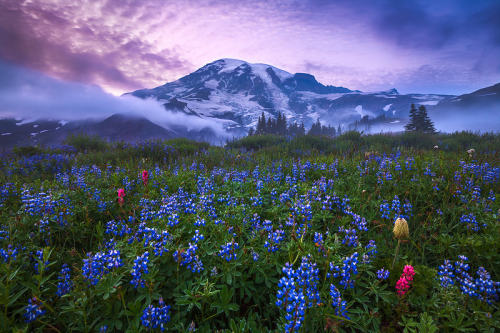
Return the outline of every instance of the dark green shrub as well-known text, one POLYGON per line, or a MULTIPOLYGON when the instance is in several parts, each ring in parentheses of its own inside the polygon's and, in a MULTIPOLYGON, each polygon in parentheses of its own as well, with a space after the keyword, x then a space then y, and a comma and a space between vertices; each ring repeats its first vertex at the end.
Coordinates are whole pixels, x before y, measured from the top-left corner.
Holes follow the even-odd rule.
POLYGON ((80 152, 90 152, 103 151, 109 148, 108 142, 98 136, 93 136, 85 134, 74 134, 67 137, 64 143, 73 147, 80 152))

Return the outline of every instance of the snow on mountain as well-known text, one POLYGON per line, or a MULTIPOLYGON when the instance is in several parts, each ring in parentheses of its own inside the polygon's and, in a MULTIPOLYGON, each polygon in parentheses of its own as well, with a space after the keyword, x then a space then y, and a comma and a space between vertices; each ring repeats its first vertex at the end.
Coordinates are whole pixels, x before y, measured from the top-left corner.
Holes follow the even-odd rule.
POLYGON ((402 95, 394 88, 386 91, 372 92, 355 91, 342 87, 324 85, 317 81, 313 75, 305 73, 297 73, 293 74, 266 64, 252 64, 238 59, 220 59, 204 66, 192 73, 177 80, 152 89, 144 89, 135 91, 129 94, 142 98, 152 98, 160 101, 168 109, 208 118, 225 119, 224 127, 230 132, 241 135, 256 124, 259 116, 263 113, 268 117, 276 117, 279 111, 286 116, 289 122, 303 122, 307 128, 318 119, 327 124, 336 125, 340 124, 347 125, 366 116, 374 118, 384 115, 392 120, 402 118, 406 120, 411 103, 429 105, 451 97, 444 95, 424 95, 418 94, 402 95))

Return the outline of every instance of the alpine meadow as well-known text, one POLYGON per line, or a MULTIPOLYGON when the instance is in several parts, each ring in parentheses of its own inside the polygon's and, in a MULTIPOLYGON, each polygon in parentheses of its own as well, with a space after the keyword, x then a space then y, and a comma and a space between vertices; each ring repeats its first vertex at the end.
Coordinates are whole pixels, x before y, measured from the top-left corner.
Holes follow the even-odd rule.
POLYGON ((118 1, 0 0, 0 309, 0 332, 492 332, 500 332, 500 3, 496 1, 284 0, 118 1))

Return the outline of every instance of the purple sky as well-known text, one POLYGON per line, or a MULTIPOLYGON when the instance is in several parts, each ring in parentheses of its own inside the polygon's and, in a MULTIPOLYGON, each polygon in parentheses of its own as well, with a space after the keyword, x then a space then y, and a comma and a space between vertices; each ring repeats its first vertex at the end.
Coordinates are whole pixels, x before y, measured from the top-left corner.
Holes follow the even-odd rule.
POLYGON ((80 83, 97 85, 115 95, 145 87, 153 87, 183 76, 210 62, 222 58, 236 58, 251 62, 266 63, 290 72, 309 72, 322 83, 369 91, 396 88, 402 93, 423 92, 459 94, 500 82, 500 1, 463 0, 423 1, 352 0, 328 1, 323 0, 231 1, 89 0, 84 1, 42 0, 0 0, 0 60, 37 70, 53 77, 80 83))

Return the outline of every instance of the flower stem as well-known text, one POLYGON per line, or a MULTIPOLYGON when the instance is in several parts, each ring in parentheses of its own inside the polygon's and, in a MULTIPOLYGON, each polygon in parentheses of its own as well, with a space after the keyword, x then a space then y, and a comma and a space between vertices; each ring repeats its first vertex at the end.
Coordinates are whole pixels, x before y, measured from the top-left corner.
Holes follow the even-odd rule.
POLYGON ((397 246, 396 249, 394 259, 391 267, 391 271, 393 269, 398 256, 400 245, 401 240, 398 240, 397 246))

